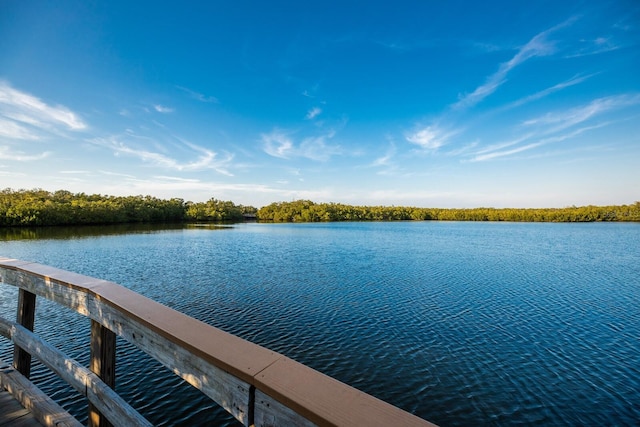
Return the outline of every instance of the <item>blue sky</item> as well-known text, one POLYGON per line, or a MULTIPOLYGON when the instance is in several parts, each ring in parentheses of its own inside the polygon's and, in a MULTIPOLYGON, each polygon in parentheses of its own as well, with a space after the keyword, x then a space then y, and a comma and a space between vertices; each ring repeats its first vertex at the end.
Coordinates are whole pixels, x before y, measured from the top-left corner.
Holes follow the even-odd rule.
POLYGON ((39 1, 3 0, 0 4, 0 187, 57 189, 115 195, 139 194, 204 202, 212 197, 260 207, 272 202, 303 199, 364 205, 405 205, 431 207, 560 207, 574 205, 630 204, 640 199, 640 3, 633 1, 503 1, 285 2, 39 1))

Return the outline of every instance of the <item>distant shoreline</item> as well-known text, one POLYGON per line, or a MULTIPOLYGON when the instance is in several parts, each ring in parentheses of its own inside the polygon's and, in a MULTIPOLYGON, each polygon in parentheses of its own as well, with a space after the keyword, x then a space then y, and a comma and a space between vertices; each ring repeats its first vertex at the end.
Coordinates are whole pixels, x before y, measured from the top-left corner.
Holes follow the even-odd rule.
POLYGON ((640 222, 640 201, 629 205, 568 207, 562 208, 425 208, 396 206, 357 206, 338 203, 317 203, 307 200, 300 200, 289 202, 276 202, 258 209, 251 206, 237 205, 230 201, 221 201, 213 198, 206 202, 195 203, 176 198, 167 200, 148 196, 117 196, 77 194, 62 190, 51 192, 40 190, 5 190, 0 191, 0 227, 69 226, 150 223, 215 223, 252 221, 281 223, 292 222, 392 221, 483 221, 526 222, 640 222))
POLYGON ((258 219, 262 222, 325 222, 348 221, 387 221, 410 220, 426 221, 430 220, 441 221, 492 221, 515 222, 594 222, 598 221, 635 222, 640 221, 640 201, 631 205, 609 206, 590 206, 558 208, 468 208, 461 209, 453 208, 424 208, 393 206, 355 206, 332 203, 325 203, 317 204, 310 201, 301 201, 274 203, 258 210, 258 219))

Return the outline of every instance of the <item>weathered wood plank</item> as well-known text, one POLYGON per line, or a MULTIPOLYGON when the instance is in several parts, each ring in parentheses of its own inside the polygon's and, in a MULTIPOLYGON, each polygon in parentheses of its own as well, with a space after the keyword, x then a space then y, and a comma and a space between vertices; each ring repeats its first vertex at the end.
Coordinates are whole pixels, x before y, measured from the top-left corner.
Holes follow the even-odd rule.
POLYGON ((246 425, 253 423, 264 425, 373 425, 386 426, 390 425, 433 426, 428 422, 274 352, 234 336, 162 305, 117 284, 80 275, 37 264, 0 259, 0 280, 49 299, 89 317, 137 346, 220 404, 246 425))
POLYGON ((114 391, 108 386, 94 373, 43 340, 32 332, 19 325, 0 317, 0 334, 10 339, 29 352, 76 390, 87 398, 105 416, 115 425, 139 426, 148 427, 152 425, 114 391))
POLYGON ((51 427, 81 427, 82 425, 65 410, 29 381, 29 380, 16 370, 11 368, 0 369, 0 386, 5 389, 44 426, 51 427))
MULTIPOLYGON (((115 388, 116 356, 116 337, 115 333, 94 320, 91 320, 90 364, 90 369, 94 373, 108 386, 113 389, 115 388)), ((100 412, 96 406, 91 403, 89 403, 89 427, 112 427, 112 424, 100 412)))
MULTIPOLYGON (((19 272, 5 274, 4 282, 19 283, 25 288, 55 302, 84 314, 117 333, 150 355, 219 404, 245 425, 249 424, 249 384, 226 371, 194 355, 194 351, 187 350, 172 340, 155 331, 160 331, 168 335, 167 330, 180 326, 183 335, 192 337, 192 341, 202 345, 202 337, 207 337, 206 343, 210 348, 199 353, 211 355, 214 348, 223 354, 226 365, 239 362, 244 365, 242 373, 245 378, 249 378, 281 356, 275 353, 242 340, 152 301, 112 283, 71 274, 71 278, 103 291, 98 296, 82 292, 59 281, 69 278, 67 272, 46 268, 46 272, 54 277, 40 278, 36 277, 26 278, 19 272), (116 300, 124 301, 128 307, 126 311, 105 302, 105 294, 116 300), (146 308, 141 322, 131 315, 129 306, 146 308), (158 317, 165 325, 158 326, 158 317), (237 343, 246 344, 238 348, 237 343), (151 316, 152 312, 161 316, 151 316)), ((180 330, 173 333, 180 334, 180 330)))
MULTIPOLYGON (((349 426, 434 426, 418 417, 312 369, 293 360, 283 357, 257 375, 255 385, 257 389, 289 408, 302 417, 318 425, 349 426)), ((264 396, 265 402, 269 401, 264 396)))
POLYGON ((41 425, 33 415, 29 411, 22 407, 20 403, 16 400, 7 391, 0 387, 0 427, 41 427, 41 425))
MULTIPOLYGON (((214 401, 224 408, 243 424, 249 425, 249 384, 235 376, 205 361, 179 345, 129 317, 124 315, 113 307, 106 305, 95 299, 89 299, 88 308, 94 318, 143 351, 148 354, 190 384, 197 388, 214 401)), ((204 334, 203 338, 214 340, 210 335, 204 334)), ((217 345, 225 345, 219 341, 217 345)))
MULTIPOLYGON (((36 306, 36 295, 21 288, 19 291, 17 313, 16 319, 17 323, 29 330, 33 332, 36 306)), ((13 363, 15 369, 27 378, 30 378, 31 362, 31 355, 23 349, 16 345, 15 344, 13 363)))
POLYGON ((304 427, 312 427, 316 425, 296 412, 276 400, 272 397, 259 390, 255 390, 254 427, 261 427, 293 426, 304 427))
POLYGON ((70 279, 66 271, 45 268, 50 277, 26 279, 20 271, 6 273, 3 280, 7 283, 17 283, 35 293, 87 316, 103 325, 150 355, 205 394, 228 411, 241 422, 248 426, 249 385, 248 380, 282 355, 248 342, 162 305, 117 284, 74 274, 70 277, 89 286, 92 292, 83 292, 60 281, 70 279))

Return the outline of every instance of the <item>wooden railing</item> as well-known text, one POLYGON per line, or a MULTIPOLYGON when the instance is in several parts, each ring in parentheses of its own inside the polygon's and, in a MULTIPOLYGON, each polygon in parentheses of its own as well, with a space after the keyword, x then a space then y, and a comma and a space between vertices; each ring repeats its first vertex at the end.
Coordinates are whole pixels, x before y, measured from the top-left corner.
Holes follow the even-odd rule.
POLYGON ((116 335, 123 338, 151 356, 220 405, 246 426, 330 425, 335 426, 427 426, 433 424, 327 376, 280 354, 242 339, 169 308, 117 284, 38 264, 0 257, 0 282, 18 287, 19 293, 16 323, 0 318, 0 334, 15 342, 14 368, 28 378, 31 357, 34 356, 87 398, 90 403, 89 426, 145 426, 152 425, 114 391, 116 358, 115 351, 116 335), (33 333, 36 296, 43 297, 75 311, 91 319, 90 370, 69 358, 33 333))

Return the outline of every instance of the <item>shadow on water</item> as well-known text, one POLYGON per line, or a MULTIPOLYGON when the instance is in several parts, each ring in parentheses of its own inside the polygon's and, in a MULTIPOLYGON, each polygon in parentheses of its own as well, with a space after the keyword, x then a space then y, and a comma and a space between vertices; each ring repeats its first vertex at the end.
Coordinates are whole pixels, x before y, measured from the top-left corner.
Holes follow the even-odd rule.
POLYGON ((177 223, 145 224, 135 223, 133 224, 99 225, 67 226, 35 227, 18 227, 0 228, 0 241, 37 240, 47 239, 62 240, 66 240, 111 235, 138 234, 147 234, 167 231, 172 230, 195 229, 222 230, 232 228, 234 224, 190 223, 177 223))

